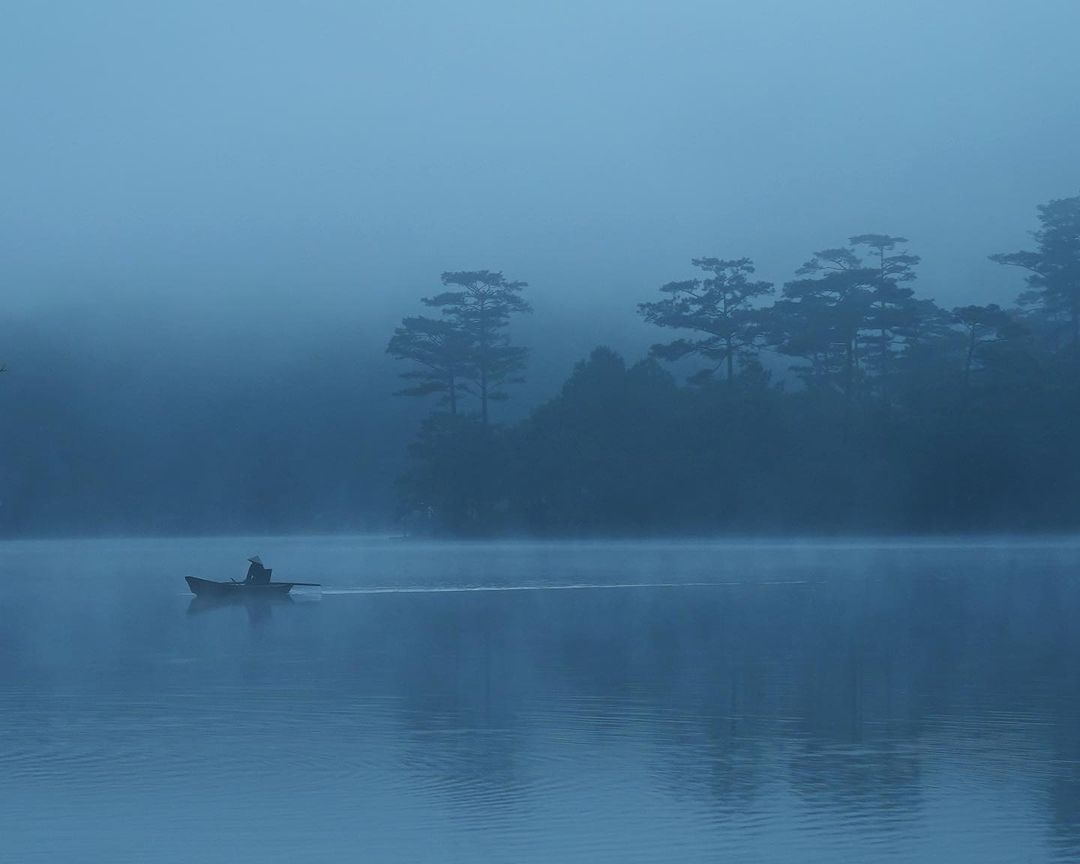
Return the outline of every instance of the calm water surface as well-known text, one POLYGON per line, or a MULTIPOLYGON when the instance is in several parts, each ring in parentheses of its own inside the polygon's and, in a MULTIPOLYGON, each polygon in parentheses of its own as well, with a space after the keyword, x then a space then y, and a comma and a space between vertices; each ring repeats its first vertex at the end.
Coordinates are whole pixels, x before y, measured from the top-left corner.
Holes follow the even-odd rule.
POLYGON ((215 539, 0 543, 0 860, 18 862, 444 862, 1074 862, 1080 860, 1080 543, 908 544, 431 544, 375 539, 215 539), (183 575, 238 579, 255 551, 284 579, 321 581, 326 589, 282 604, 201 606, 187 594, 183 575))

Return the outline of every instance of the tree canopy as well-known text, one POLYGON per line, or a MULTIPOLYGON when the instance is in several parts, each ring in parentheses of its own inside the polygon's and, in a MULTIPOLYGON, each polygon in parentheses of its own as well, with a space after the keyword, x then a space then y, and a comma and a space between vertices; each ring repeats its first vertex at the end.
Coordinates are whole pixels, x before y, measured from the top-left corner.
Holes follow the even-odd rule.
POLYGON ((754 304, 756 299, 773 291, 772 283, 750 279, 755 271, 751 259, 745 258, 728 260, 709 257, 693 259, 692 264, 710 276, 667 283, 660 288, 666 299, 639 304, 639 312, 647 321, 661 327, 688 331, 696 335, 652 346, 653 355, 664 360, 678 360, 693 354, 709 363, 690 379, 699 383, 709 379, 722 368, 728 384, 734 383, 737 364, 741 366, 755 360, 757 343, 762 334, 762 320, 754 304))
MULTIPOLYGON (((629 362, 611 348, 599 347, 576 365, 559 393, 510 427, 490 424, 486 409, 469 418, 436 415, 426 422, 411 450, 411 465, 405 481, 407 507, 430 527, 458 533, 517 531, 558 534, 744 531, 966 531, 1080 526, 1080 383, 1072 366, 1063 374, 1062 359, 1074 362, 1080 293, 1080 196, 1042 206, 1033 251, 993 256, 993 260, 1027 269, 1027 288, 1014 308, 975 302, 948 310, 914 291, 919 260, 905 237, 880 233, 855 234, 844 245, 816 251, 772 301, 773 283, 757 279, 749 258, 695 258, 699 276, 662 285, 659 298, 638 304, 639 315, 675 337, 654 345, 644 360, 629 362), (683 387, 661 364, 685 360, 701 362, 683 387), (774 354, 791 359, 793 379, 774 367, 774 354)), ((499 273, 481 272, 443 274, 450 291, 426 301, 472 346, 462 377, 485 404, 519 376, 525 355, 505 334, 512 315, 529 310, 518 283, 507 283, 499 273)), ((413 356, 423 366, 415 391, 446 393, 445 366, 413 356)))
POLYGON ((528 354, 527 349, 512 344, 507 329, 514 315, 532 310, 521 294, 527 283, 507 280, 500 272, 482 271, 443 272, 441 282, 452 289, 421 300, 423 304, 442 313, 439 318, 419 316, 406 317, 394 332, 387 349, 390 354, 414 365, 401 376, 413 384, 397 392, 402 395, 414 396, 441 395, 440 404, 447 406, 453 415, 457 415, 463 396, 472 396, 479 400, 480 416, 485 427, 489 422, 489 402, 508 399, 507 385, 521 382, 528 354))

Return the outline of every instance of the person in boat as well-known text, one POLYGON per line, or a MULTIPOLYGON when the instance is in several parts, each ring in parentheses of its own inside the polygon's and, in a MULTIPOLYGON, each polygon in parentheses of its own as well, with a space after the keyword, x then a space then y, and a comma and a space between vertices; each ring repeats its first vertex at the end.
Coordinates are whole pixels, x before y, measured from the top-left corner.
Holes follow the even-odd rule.
POLYGON ((264 567, 259 556, 256 555, 248 559, 250 564, 243 584, 250 585, 265 585, 270 582, 271 570, 264 567))

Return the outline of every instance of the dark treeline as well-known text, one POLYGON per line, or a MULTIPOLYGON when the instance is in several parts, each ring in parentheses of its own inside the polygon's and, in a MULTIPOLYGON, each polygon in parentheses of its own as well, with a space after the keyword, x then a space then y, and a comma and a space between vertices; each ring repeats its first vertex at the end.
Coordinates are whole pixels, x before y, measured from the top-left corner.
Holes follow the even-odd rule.
POLYGON ((658 341, 646 358, 631 362, 602 346, 577 365, 558 395, 512 426, 494 425, 489 406, 521 378, 527 352, 508 336, 512 318, 529 310, 523 284, 489 271, 443 274, 444 292, 423 302, 437 314, 405 318, 387 349, 406 363, 407 395, 439 399, 409 448, 409 466, 401 481, 401 516, 413 527, 457 533, 524 532, 550 534, 745 531, 942 531, 1057 530, 1080 525, 1080 445, 1076 432, 1080 407, 1080 195, 1041 205, 1029 250, 991 255, 995 262, 1021 270, 1027 286, 1013 308, 975 304, 946 309, 916 292, 919 258, 906 238, 881 234, 856 234, 843 245, 818 251, 782 286, 758 279, 750 259, 694 258, 694 276, 662 285, 657 296, 638 305, 643 319, 657 326, 658 341))

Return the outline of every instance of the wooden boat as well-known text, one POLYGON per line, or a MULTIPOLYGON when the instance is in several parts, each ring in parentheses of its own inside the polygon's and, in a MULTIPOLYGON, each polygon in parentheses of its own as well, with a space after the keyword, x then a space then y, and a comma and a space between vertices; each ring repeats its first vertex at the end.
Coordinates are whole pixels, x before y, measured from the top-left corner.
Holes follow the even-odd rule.
POLYGON ((270 582, 263 584, 246 583, 233 581, 227 582, 219 582, 186 575, 185 579, 193 594, 200 597, 235 598, 286 596, 295 586, 318 587, 320 583, 286 582, 270 582))

